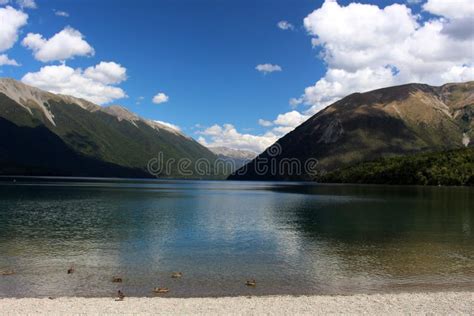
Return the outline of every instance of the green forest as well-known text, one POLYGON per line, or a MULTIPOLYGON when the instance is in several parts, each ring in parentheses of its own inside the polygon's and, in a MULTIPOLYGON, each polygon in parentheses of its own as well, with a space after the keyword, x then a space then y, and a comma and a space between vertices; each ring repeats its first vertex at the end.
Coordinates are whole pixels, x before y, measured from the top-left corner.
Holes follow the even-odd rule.
POLYGON ((389 184, 412 185, 433 185, 474 186, 474 147, 468 148, 432 153, 424 153, 398 157, 385 158, 369 162, 365 162, 349 167, 336 170, 323 175, 315 179, 319 182, 331 183, 389 184))

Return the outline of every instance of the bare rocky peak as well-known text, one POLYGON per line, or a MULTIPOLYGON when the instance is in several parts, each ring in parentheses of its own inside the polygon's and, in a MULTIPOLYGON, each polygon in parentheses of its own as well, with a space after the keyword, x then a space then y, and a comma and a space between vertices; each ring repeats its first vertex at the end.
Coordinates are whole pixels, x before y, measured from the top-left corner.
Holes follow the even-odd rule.
POLYGON ((19 81, 9 78, 0 78, 0 93, 2 93, 23 107, 32 114, 32 109, 39 109, 52 124, 55 125, 54 116, 51 112, 48 106, 51 101, 68 103, 69 104, 75 104, 87 110, 92 111, 101 107, 86 100, 65 95, 51 93, 25 84, 19 81))
POLYGON ((135 124, 136 121, 140 121, 141 119, 139 116, 125 108, 119 105, 110 105, 112 106, 101 107, 100 110, 101 111, 113 116, 114 116, 120 121, 125 120, 135 124))
POLYGON ((155 121, 144 119, 120 105, 100 106, 86 100, 67 95, 56 94, 39 89, 25 84, 19 81, 9 78, 0 78, 0 94, 1 92, 24 108, 33 116, 32 109, 37 109, 41 111, 51 124, 55 125, 54 116, 49 107, 50 101, 63 102, 67 104, 74 104, 82 108, 91 112, 101 111, 115 117, 120 121, 124 120, 129 122, 138 127, 136 122, 140 121, 157 130, 162 130, 186 137, 178 130, 155 121))
POLYGON ((164 130, 171 133, 188 138, 190 138, 182 133, 177 129, 160 123, 156 121, 145 119, 130 111, 126 108, 122 106, 118 105, 110 105, 112 106, 101 107, 100 111, 104 112, 110 115, 114 116, 120 121, 127 121, 138 127, 137 122, 141 122, 157 130, 164 130))

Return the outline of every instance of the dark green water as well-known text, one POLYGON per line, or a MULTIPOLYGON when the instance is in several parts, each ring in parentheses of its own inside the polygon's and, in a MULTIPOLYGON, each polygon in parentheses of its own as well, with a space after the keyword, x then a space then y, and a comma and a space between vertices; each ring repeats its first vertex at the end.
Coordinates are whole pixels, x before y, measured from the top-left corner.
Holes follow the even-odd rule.
POLYGON ((157 181, 104 181, 85 179, 73 182, 60 180, 34 180, 0 181, 0 270, 15 269, 16 275, 0 276, 0 297, 85 296, 113 296, 119 288, 129 296, 152 296, 151 289, 157 286, 170 287, 169 296, 209 296, 283 294, 339 294, 410 291, 474 290, 474 191, 468 188, 319 185, 299 183, 157 181), (257 280, 257 288, 247 288, 244 282, 253 278, 257 280), (185 275, 180 279, 169 278, 172 271, 181 271, 185 275), (123 277, 123 284, 111 283, 114 274, 123 277), (73 275, 65 273, 72 263, 76 267, 73 275))

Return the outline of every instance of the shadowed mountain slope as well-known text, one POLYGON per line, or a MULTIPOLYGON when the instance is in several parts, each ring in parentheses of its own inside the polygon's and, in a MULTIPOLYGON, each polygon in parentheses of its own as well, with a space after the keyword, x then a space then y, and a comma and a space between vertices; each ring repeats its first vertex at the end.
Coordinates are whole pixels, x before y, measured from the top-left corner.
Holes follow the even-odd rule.
MULTIPOLYGON (((1 157, 10 157, 8 163, 5 159, 0 161, 3 175, 17 162, 22 164, 18 172, 22 175, 21 168, 34 168, 40 165, 45 174, 51 173, 65 175, 114 176, 119 177, 135 177, 151 176, 147 170, 148 162, 162 153, 165 160, 172 159, 178 160, 184 158, 193 161, 204 158, 212 162, 217 158, 212 152, 191 138, 174 129, 154 121, 144 119, 119 106, 101 107, 85 100, 63 95, 52 94, 11 79, 0 79, 0 117, 5 128, 9 130, 10 137, 2 134, 2 150, 1 157), (87 171, 82 168, 79 174, 74 163, 60 165, 53 147, 62 147, 61 152, 68 152, 68 157, 72 159, 71 152, 77 157, 86 158, 99 164, 87 171), (22 146, 25 153, 29 151, 32 156, 28 159, 19 159, 21 146, 17 146, 15 136, 28 134, 22 146), (41 160, 31 150, 39 145, 43 146, 41 160), (101 170, 99 166, 113 166, 117 172, 101 170)), ((162 172, 157 176, 166 177, 199 177, 191 175, 185 176, 178 171, 176 162, 168 172, 162 172)))

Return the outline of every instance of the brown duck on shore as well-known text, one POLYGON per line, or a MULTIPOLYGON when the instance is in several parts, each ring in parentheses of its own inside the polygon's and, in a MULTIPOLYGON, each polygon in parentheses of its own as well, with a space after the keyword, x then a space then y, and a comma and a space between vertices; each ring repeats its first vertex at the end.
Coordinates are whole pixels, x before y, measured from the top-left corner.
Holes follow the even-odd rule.
POLYGON ((125 297, 125 296, 121 290, 118 290, 117 295, 116 301, 123 301, 125 297))
POLYGON ((154 293, 159 294, 165 294, 169 292, 169 289, 167 288, 159 288, 155 287, 153 290, 154 293))
POLYGON ((67 270, 67 274, 73 274, 75 271, 75 269, 73 265, 67 270))
POLYGON ((122 283, 122 281, 123 281, 121 277, 114 276, 112 279, 112 282, 115 283, 122 283))
POLYGON ((173 272, 171 276, 173 278, 181 278, 183 276, 182 272, 173 272))
POLYGON ((248 280, 246 281, 246 285, 250 287, 256 287, 256 280, 254 279, 250 280, 248 280))

